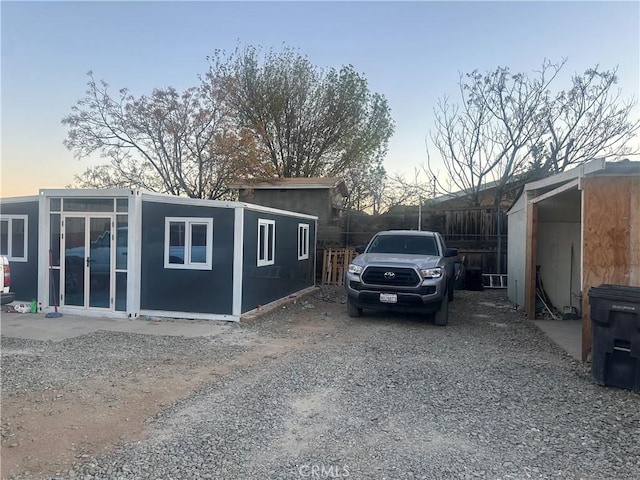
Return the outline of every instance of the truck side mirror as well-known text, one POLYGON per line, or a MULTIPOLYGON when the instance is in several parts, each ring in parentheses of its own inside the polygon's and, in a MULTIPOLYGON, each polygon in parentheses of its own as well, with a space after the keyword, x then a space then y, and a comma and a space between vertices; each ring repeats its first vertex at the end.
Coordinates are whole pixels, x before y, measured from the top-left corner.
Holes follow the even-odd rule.
POLYGON ((456 248, 446 248, 444 253, 445 257, 457 257, 458 255, 458 249, 456 248))

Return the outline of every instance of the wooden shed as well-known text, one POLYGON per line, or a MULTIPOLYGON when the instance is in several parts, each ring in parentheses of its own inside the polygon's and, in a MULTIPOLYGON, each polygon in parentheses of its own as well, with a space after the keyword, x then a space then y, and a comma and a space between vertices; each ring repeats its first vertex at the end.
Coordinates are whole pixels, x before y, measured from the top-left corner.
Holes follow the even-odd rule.
POLYGON ((279 178, 232 183, 230 189, 238 190, 239 201, 285 210, 290 210, 316 216, 318 220, 318 247, 342 245, 342 239, 341 216, 343 199, 347 196, 348 192, 346 185, 341 178, 333 177, 305 177, 301 178, 279 178))
POLYGON ((573 169, 542 180, 526 184, 522 194, 508 213, 508 296, 513 303, 523 305, 529 319, 535 319, 536 303, 536 274, 542 282, 552 304, 560 309, 569 305, 577 306, 582 317, 582 359, 586 360, 591 350, 591 333, 589 289, 604 284, 640 286, 640 162, 623 161, 607 162, 603 159, 595 159, 573 169))

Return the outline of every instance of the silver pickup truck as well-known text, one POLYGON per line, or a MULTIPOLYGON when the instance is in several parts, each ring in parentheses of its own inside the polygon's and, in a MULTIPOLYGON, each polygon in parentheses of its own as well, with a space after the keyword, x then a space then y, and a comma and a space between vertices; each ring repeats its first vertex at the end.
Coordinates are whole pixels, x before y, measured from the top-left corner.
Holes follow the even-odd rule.
POLYGON ((457 249, 447 248, 440 234, 436 232, 399 230, 379 232, 371 240, 361 255, 357 256, 349 266, 345 279, 345 286, 347 293, 347 311, 350 317, 359 317, 365 309, 412 312, 434 314, 434 324, 443 326, 448 323, 448 302, 453 300, 453 286, 454 264, 458 254, 457 249))

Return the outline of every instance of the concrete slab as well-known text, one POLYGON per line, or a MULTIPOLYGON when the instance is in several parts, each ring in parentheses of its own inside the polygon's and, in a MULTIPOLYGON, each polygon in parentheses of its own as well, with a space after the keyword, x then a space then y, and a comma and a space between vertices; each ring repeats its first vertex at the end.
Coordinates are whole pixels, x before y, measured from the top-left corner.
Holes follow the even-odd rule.
MULTIPOLYGON (((0 315, 0 334, 7 337, 57 341, 75 337, 99 330, 145 334, 173 336, 196 337, 217 336, 233 328, 236 322, 209 320, 200 320, 157 318, 148 321, 145 316, 137 319, 119 319, 100 317, 64 314, 57 318, 46 318, 44 313, 37 314, 8 312, 2 311, 0 315)), ((313 286, 241 315, 242 320, 250 320, 279 308, 284 304, 302 300, 306 297, 319 291, 318 287, 313 286)))
POLYGON ((3 336, 29 339, 59 341, 70 338, 101 330, 132 333, 171 336, 198 337, 217 336, 234 327, 230 322, 222 321, 171 319, 149 320, 140 318, 132 320, 82 316, 78 315, 64 315, 58 318, 46 318, 44 313, 33 314, 29 313, 7 313, 3 312, 0 316, 0 332, 3 336))
POLYGON ((559 346, 576 359, 581 361, 582 347, 582 324, 581 320, 534 320, 534 324, 538 326, 547 336, 559 346))

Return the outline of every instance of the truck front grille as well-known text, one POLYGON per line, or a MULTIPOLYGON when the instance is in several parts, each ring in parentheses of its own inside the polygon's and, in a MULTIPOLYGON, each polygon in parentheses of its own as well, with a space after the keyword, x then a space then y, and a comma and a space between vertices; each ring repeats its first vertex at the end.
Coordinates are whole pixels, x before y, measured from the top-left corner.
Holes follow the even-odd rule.
POLYGON ((393 286, 418 286, 420 279, 415 270, 408 268, 384 267, 367 267, 362 276, 363 282, 370 285, 393 286))

